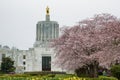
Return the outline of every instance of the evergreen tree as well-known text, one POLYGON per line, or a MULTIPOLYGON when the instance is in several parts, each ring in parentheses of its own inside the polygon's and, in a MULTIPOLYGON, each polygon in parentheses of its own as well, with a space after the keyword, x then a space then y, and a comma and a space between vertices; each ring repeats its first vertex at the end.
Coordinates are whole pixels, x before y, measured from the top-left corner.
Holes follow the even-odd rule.
POLYGON ((1 67, 1 71, 4 73, 8 73, 13 72, 15 71, 14 62, 11 58, 7 57, 6 57, 2 59, 1 67))

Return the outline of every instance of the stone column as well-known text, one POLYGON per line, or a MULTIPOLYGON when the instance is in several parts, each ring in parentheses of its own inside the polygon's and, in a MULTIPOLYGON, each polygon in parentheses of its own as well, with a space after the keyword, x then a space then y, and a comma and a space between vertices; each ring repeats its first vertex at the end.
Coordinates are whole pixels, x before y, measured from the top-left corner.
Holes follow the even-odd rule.
POLYGON ((57 39, 59 36, 59 24, 57 24, 57 39))
POLYGON ((41 41, 41 25, 40 23, 39 30, 39 41, 41 41))
POLYGON ((42 43, 45 37, 44 32, 44 24, 42 24, 42 35, 43 33, 42 39, 42 43))
POLYGON ((52 38, 52 26, 50 24, 50 41, 52 38))
POLYGON ((54 39, 54 24, 52 22, 52 39, 54 39))
POLYGON ((38 41, 38 23, 36 26, 36 41, 38 41))
POLYGON ((40 38, 39 33, 39 27, 40 25, 38 23, 38 42, 39 40, 39 36, 40 38))
POLYGON ((42 43, 42 34, 43 36, 42 31, 42 25, 41 27, 41 31, 40 29, 41 35, 41 40, 40 40, 42 43))
POLYGON ((56 24, 54 24, 54 40, 56 37, 56 24))

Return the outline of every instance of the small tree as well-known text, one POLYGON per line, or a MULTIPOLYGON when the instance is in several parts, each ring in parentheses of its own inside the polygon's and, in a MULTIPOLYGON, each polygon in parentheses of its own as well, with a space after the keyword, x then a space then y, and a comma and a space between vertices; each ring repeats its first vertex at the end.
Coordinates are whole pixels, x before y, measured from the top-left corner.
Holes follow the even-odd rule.
POLYGON ((8 73, 13 72, 15 71, 14 62, 11 58, 7 57, 6 57, 2 59, 1 67, 1 71, 4 73, 8 73))
POLYGON ((120 80, 120 65, 114 65, 113 67, 112 65, 111 71, 113 76, 119 79, 120 80))

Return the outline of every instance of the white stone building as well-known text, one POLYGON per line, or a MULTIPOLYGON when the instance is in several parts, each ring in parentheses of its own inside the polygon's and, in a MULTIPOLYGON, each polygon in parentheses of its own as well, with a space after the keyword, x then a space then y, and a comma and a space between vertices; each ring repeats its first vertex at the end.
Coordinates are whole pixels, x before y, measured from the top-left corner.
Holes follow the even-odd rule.
POLYGON ((15 62, 16 72, 19 73, 25 72, 40 71, 62 71, 62 69, 57 67, 55 67, 55 66, 52 62, 55 60, 54 51, 51 47, 50 49, 49 43, 50 45, 50 40, 54 39, 59 37, 59 24, 55 21, 50 21, 49 9, 47 6, 46 11, 46 20, 44 21, 39 21, 36 26, 36 40, 34 44, 34 47, 33 48, 29 48, 29 50, 21 50, 14 48, 10 49, 10 48, 6 46, 2 47, 1 45, 0 50, 0 62, 1 64, 2 57, 6 56, 7 57, 11 57, 15 62))

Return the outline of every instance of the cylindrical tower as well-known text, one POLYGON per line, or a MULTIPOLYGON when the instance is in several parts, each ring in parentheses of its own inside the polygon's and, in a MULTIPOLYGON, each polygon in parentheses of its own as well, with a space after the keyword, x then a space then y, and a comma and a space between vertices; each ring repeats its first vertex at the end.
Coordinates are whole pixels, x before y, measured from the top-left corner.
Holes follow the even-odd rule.
POLYGON ((36 26, 36 41, 34 45, 36 47, 40 46, 40 45, 50 41, 51 40, 59 37, 59 24, 55 21, 50 21, 49 9, 47 6, 46 11, 46 17, 45 21, 39 21, 36 26))

